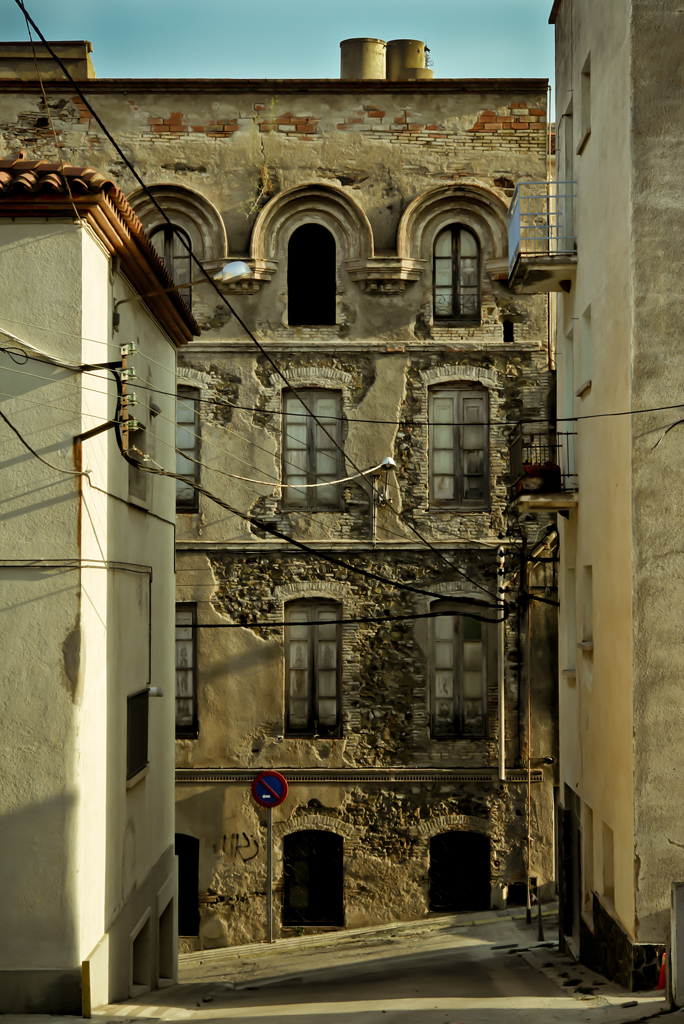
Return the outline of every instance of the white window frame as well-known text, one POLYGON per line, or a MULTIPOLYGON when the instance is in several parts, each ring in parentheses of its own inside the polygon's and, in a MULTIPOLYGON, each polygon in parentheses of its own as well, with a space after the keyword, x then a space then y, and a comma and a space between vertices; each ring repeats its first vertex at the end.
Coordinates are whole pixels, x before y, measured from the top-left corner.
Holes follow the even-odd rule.
POLYGON ((285 609, 285 640, 285 735, 339 737, 341 733, 342 626, 339 622, 342 618, 342 604, 328 600, 300 600, 287 603, 285 609), (326 628, 314 624, 332 619, 337 623, 326 628))
POLYGON ((433 248, 433 311, 435 324, 446 323, 479 325, 481 321, 482 292, 481 283, 481 248, 479 240, 473 230, 458 222, 444 227, 435 238, 433 248), (476 250, 475 263, 474 267, 466 265, 466 261, 474 258, 461 252, 465 235, 474 242, 476 250), (450 307, 448 311, 441 311, 438 295, 440 289, 448 289, 451 293, 450 307), (451 243, 449 256, 438 255, 438 243, 450 234, 451 243), (467 308, 464 293, 470 293, 475 289, 475 299, 474 308, 467 308), (464 276, 474 271, 476 285, 464 285, 464 276))
POLYGON ((489 510, 490 504, 489 396, 485 388, 449 386, 431 388, 429 392, 429 473, 430 505, 464 511, 489 510), (481 472, 475 472, 478 456, 482 467, 481 472), (481 482, 481 488, 474 487, 478 478, 481 482))
POLYGON ((177 738, 195 738, 198 734, 197 698, 197 651, 196 636, 197 608, 196 603, 177 603, 175 610, 175 729, 177 738), (187 714, 183 714, 181 722, 178 709, 180 700, 191 702, 191 716, 189 720, 187 714))
POLYGON ((430 650, 430 730, 432 739, 485 739, 488 733, 488 681, 492 670, 496 665, 496 651, 492 648, 495 642, 491 625, 471 615, 457 602, 445 600, 432 603, 431 610, 445 612, 432 620, 430 650))
MULTIPOLYGON (((177 389, 176 416, 176 448, 187 454, 189 459, 176 452, 176 473, 187 477, 196 483, 199 483, 200 436, 199 389, 180 385, 177 389), (189 415, 189 406, 193 407, 192 419, 189 415)), ((196 513, 199 509, 199 492, 188 484, 176 479, 176 513, 196 513)))
POLYGON ((342 392, 331 389, 306 389, 295 392, 284 391, 282 395, 282 454, 283 506, 288 509, 301 509, 325 511, 338 511, 341 507, 341 485, 315 486, 310 485, 338 479, 344 475, 341 445, 341 426, 342 392), (300 395, 305 405, 314 415, 309 415, 296 395, 300 395), (315 420, 314 416, 326 427, 329 438, 315 420), (298 483, 307 485, 299 490, 298 483))

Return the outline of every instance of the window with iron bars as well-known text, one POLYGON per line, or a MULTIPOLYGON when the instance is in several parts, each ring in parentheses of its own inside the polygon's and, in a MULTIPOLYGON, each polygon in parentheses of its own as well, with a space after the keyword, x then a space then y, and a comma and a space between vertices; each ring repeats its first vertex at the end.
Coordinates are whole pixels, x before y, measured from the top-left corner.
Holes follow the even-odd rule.
POLYGON ((460 225, 452 225, 440 232, 435 240, 433 273, 434 289, 434 315, 436 320, 465 322, 475 324, 480 323, 480 260, 478 243, 473 233, 460 225))

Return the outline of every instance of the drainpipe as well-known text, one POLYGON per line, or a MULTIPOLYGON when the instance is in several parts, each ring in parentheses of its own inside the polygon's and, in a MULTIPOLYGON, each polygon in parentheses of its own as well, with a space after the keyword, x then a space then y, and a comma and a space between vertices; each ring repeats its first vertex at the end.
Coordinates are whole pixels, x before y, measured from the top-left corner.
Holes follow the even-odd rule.
POLYGON ((499 731, 498 744, 499 750, 499 781, 506 782, 505 718, 506 714, 505 701, 505 623, 503 618, 504 568, 504 547, 499 547, 497 553, 497 570, 498 592, 501 596, 501 611, 502 617, 497 627, 498 671, 498 689, 499 731))

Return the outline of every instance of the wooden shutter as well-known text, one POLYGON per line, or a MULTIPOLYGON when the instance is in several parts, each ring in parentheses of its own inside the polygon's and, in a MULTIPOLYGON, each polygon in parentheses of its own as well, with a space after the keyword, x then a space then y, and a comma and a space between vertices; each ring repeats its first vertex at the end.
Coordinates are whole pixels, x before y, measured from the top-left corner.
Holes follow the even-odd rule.
POLYGON ((310 508, 323 507, 340 507, 340 484, 325 485, 325 481, 333 481, 341 476, 342 459, 339 448, 341 401, 339 392, 307 390, 302 393, 303 405, 299 397, 289 394, 284 395, 283 441, 283 479, 286 486, 283 498, 285 505, 310 508), (306 488, 302 485, 321 484, 325 486, 306 488), (313 416, 306 415, 305 406, 312 412, 313 416))
POLYGON ((429 435, 430 457, 430 500, 437 505, 442 504, 465 509, 487 508, 489 503, 488 395, 484 389, 453 388, 431 391, 429 407, 430 428, 429 435))
POLYGON ((459 394, 458 434, 460 455, 460 500, 463 507, 487 508, 489 495, 489 466, 487 438, 488 434, 487 417, 488 397, 485 391, 478 392, 462 390, 459 394))
MULTIPOLYGON (((334 729, 338 723, 338 666, 339 626, 333 622, 329 625, 320 625, 314 630, 316 647, 315 668, 315 686, 317 705, 317 717, 320 725, 328 729, 334 729)), ((341 609, 334 607, 318 608, 316 617, 319 623, 324 623, 341 618, 341 609)))
POLYGON ((176 618, 175 642, 176 650, 175 658, 176 674, 176 728, 183 730, 192 729, 195 721, 195 665, 193 625, 195 616, 193 608, 176 607, 176 618))
POLYGON ((287 656, 287 712, 288 730, 296 732, 306 731, 310 726, 311 694, 311 667, 310 634, 307 611, 303 608, 288 609, 287 620, 290 624, 288 629, 287 656))
MULTIPOLYGON (((339 395, 334 392, 329 393, 323 392, 314 396, 314 407, 313 411, 325 430, 313 421, 311 425, 312 443, 313 474, 313 482, 318 483, 328 480, 338 479, 341 475, 340 470, 341 464, 339 447, 339 420, 340 404, 339 395)), ((339 506, 340 485, 332 485, 315 488, 313 505, 339 506)))

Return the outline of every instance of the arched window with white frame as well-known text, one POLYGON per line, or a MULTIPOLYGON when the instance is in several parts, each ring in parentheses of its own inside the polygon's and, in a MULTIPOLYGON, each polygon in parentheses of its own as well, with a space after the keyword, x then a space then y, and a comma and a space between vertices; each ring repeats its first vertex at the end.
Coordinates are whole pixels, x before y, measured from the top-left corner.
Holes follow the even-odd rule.
POLYGON ((475 324, 480 323, 481 303, 480 266, 480 249, 478 241, 473 232, 459 224, 452 224, 440 231, 435 240, 433 266, 434 298, 434 320, 475 324))

